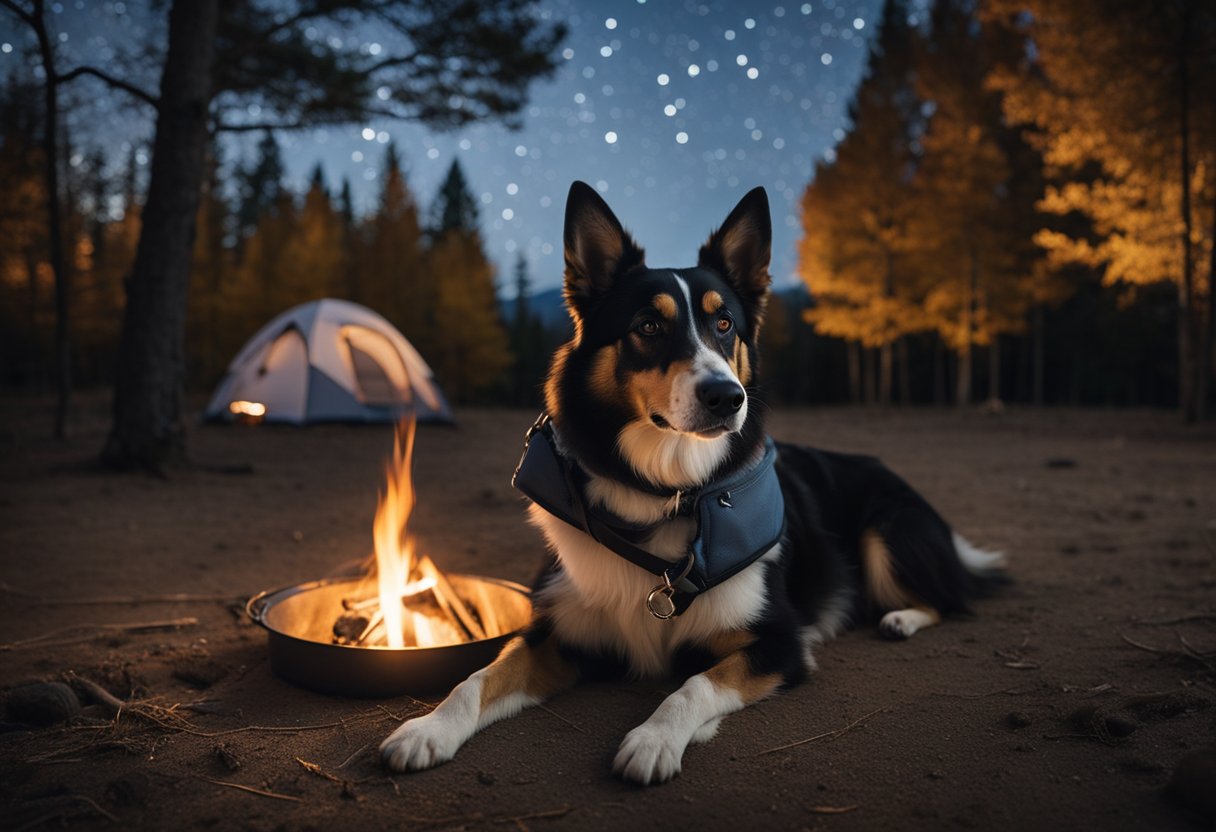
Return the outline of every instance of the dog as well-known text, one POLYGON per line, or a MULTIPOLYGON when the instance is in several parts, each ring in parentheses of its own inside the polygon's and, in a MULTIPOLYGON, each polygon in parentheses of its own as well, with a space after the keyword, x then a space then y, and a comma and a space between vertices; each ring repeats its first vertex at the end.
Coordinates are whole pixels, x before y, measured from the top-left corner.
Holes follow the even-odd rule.
POLYGON ((686 746, 713 738, 723 717, 801 681, 816 667, 811 650, 854 622, 877 621, 880 634, 902 640, 954 613, 1004 580, 1003 556, 974 547, 956 534, 923 497, 876 459, 778 443, 767 438, 755 389, 757 342, 770 286, 771 219, 763 188, 748 192, 702 247, 695 268, 651 269, 642 252, 595 189, 576 181, 569 192, 565 218, 565 300, 575 328, 571 340, 556 351, 545 386, 546 411, 533 427, 515 484, 533 500, 527 511, 554 555, 535 583, 533 620, 488 667, 474 673, 429 714, 405 722, 380 745, 381 760, 393 771, 419 771, 448 761, 475 732, 584 679, 676 675, 686 680, 647 720, 626 735, 614 759, 614 773, 642 785, 661 783, 679 774, 686 746))

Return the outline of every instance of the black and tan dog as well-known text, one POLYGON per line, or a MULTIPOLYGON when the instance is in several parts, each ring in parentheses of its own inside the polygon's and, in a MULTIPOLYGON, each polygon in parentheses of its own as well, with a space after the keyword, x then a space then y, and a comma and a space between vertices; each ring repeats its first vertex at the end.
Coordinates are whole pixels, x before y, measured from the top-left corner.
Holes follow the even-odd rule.
POLYGON ((575 182, 568 197, 565 233, 565 295, 575 334, 554 356, 546 387, 546 415, 535 426, 520 488, 534 499, 529 512, 556 556, 535 585, 535 618, 525 635, 512 641, 492 665, 473 674, 430 714, 406 722, 381 744, 382 759, 393 770, 420 770, 445 762, 478 730, 585 678, 677 674, 687 680, 621 743, 613 769, 626 779, 645 784, 666 781, 678 773, 686 745, 712 738, 722 717, 800 681, 815 666, 810 650, 852 622, 876 620, 882 634, 903 639, 957 611, 1000 579, 1001 556, 976 549, 961 539, 920 495, 876 460, 775 443, 766 438, 761 409, 750 390, 757 361, 756 345, 770 283, 771 229, 767 196, 759 187, 747 194, 702 248, 695 268, 653 270, 606 204, 589 186, 575 182))

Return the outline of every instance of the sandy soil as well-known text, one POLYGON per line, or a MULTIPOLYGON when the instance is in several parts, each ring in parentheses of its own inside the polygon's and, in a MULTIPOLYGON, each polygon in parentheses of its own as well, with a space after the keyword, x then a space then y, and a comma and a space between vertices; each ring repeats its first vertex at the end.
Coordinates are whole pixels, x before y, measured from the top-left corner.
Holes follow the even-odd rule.
MULTIPOLYGON (((199 429, 191 440, 198 461, 252 464, 251 476, 192 470, 166 480, 102 474, 90 462, 104 435, 105 399, 85 398, 69 444, 47 440, 48 402, 0 400, 0 687, 78 673, 120 696, 172 707, 194 727, 188 732, 126 714, 115 723, 94 707, 72 723, 33 731, 6 722, 0 737, 0 826, 258 829, 688 829, 1186 829, 1201 823, 1162 795, 1178 758, 1216 742, 1216 682, 1211 664, 1183 654, 1216 650, 1212 616, 1168 625, 1151 622, 1213 613, 1216 583, 1216 437, 1211 429, 1183 430, 1165 413, 1048 411, 1003 414, 829 410, 776 412, 770 427, 781 438, 879 455, 921 489, 959 529, 979 544, 1010 551, 1016 584, 965 620, 952 620, 905 643, 884 643, 871 629, 856 630, 819 651, 820 672, 806 685, 727 719, 716 741, 689 749, 680 778, 647 791, 613 780, 609 765, 621 736, 650 713, 677 682, 582 687, 477 736, 451 763, 427 773, 388 777, 369 751, 401 718, 425 707, 406 697, 380 702, 325 697, 289 686, 269 673, 264 635, 227 602, 65 605, 55 599, 183 592, 241 599, 262 590, 322 576, 370 550, 370 523, 391 433, 387 428, 199 429), (73 644, 13 645, 67 625, 141 622, 185 617, 199 623, 177 630, 122 634, 91 631, 73 644), (778 751, 768 750, 818 735, 821 739, 778 751), (870 715, 850 731, 821 737, 870 715)), ((466 411, 458 429, 424 428, 419 435, 417 534, 444 568, 528 581, 541 560, 540 545, 508 483, 530 412, 466 411)))

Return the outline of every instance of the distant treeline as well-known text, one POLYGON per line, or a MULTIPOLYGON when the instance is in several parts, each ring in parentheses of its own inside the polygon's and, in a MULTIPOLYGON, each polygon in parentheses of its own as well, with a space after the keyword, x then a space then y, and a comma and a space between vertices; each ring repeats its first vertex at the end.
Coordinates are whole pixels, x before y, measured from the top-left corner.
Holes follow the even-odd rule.
MULTIPOLYGON (((453 164, 425 216, 409 186, 395 146, 386 146, 378 202, 366 216, 355 216, 348 182, 333 195, 319 166, 305 194, 292 194, 283 184, 284 171, 277 141, 266 133, 251 163, 226 166, 213 157, 198 217, 186 345, 192 385, 200 389, 213 385, 247 337, 278 313, 296 304, 324 297, 348 298, 376 310, 397 326, 432 365, 449 396, 456 401, 487 400, 534 404, 536 381, 555 340, 524 304, 514 304, 506 320, 497 300, 494 271, 480 240, 477 205, 458 162, 453 164)), ((126 278, 134 258, 140 224, 137 149, 121 177, 110 176, 101 154, 68 160, 64 203, 74 306, 74 377, 83 385, 112 383, 126 278)), ((0 149, 0 201, 6 213, 0 234, 0 376, 5 385, 49 386, 52 376, 53 282, 46 256, 37 145, 21 132, 35 106, 22 88, 10 84, 4 102, 6 134, 0 149)), ((527 264, 520 257, 514 277, 516 291, 528 292, 527 264)))
MULTIPOLYGON (((1191 0, 1154 4, 1090 0, 936 0, 918 21, 901 0, 887 0, 843 140, 817 167, 803 197, 799 264, 808 293, 784 291, 774 296, 763 333, 765 394, 775 402, 965 403, 985 401, 1178 406, 1189 419, 1211 414, 1216 292, 1212 291, 1216 193, 1216 10, 1191 0)), ((411 189, 394 146, 384 151, 378 200, 368 214, 356 216, 347 182, 332 193, 319 167, 303 195, 286 190, 277 141, 266 133, 251 160, 211 158, 194 251, 186 347, 192 387, 209 388, 249 334, 290 305, 330 295, 364 303, 396 324, 425 356, 452 399, 535 405, 550 351, 569 331, 553 290, 530 298, 527 264, 520 258, 511 276, 496 276, 481 244, 476 200, 457 163, 425 211, 411 189), (511 281, 520 300, 499 304, 495 278, 511 281)), ((0 385, 43 388, 53 384, 55 315, 39 140, 41 88, 35 80, 12 78, 0 92, 0 385)), ((126 280, 139 242, 141 197, 135 148, 127 165, 63 140, 61 184, 74 377, 81 384, 112 384, 126 280)))
POLYGON ((1177 405, 1189 420, 1211 413, 1216 298, 1212 290, 1216 195, 1216 7, 1186 0, 1158 4, 1080 0, 935 0, 925 20, 912 22, 906 2, 886 0, 866 71, 852 102, 849 133, 818 167, 804 195, 800 271, 814 301, 803 315, 819 336, 832 336, 843 343, 822 343, 786 321, 786 332, 770 332, 780 364, 772 378, 789 397, 862 401, 1000 401, 1177 405))

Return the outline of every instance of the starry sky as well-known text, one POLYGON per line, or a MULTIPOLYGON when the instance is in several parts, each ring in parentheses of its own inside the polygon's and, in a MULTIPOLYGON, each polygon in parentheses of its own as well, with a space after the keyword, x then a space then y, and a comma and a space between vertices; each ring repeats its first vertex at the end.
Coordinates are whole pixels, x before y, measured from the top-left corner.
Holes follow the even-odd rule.
MULTIPOLYGON (((334 190, 348 176, 360 211, 375 205, 386 143, 393 140, 400 151, 412 189, 425 209, 453 158, 459 158, 480 204, 484 240, 506 295, 514 294, 511 277, 518 252, 527 256, 534 291, 559 286, 562 272, 561 242, 564 199, 571 180, 582 179, 598 189, 645 250, 650 266, 691 266, 701 242, 749 188, 762 184, 768 191, 774 215, 774 279, 779 287, 795 283, 798 200, 818 159, 828 156, 847 127, 847 105, 862 71, 882 0, 814 0, 810 2, 699 2, 695 0, 543 0, 539 5, 543 16, 567 22, 569 31, 556 75, 535 85, 519 131, 488 123, 442 134, 402 122, 369 123, 280 134, 290 187, 300 192, 318 161, 334 190)), ((154 35, 164 28, 133 4, 78 2, 53 5, 61 51, 104 57, 113 48, 107 40, 154 35)), ((149 139, 152 128, 127 115, 111 119, 115 147, 149 139)), ((0 28, 0 73, 20 54, 0 28)), ((228 155, 251 153, 256 135, 232 140, 228 155)), ((375 32, 344 33, 377 50, 375 32)))

